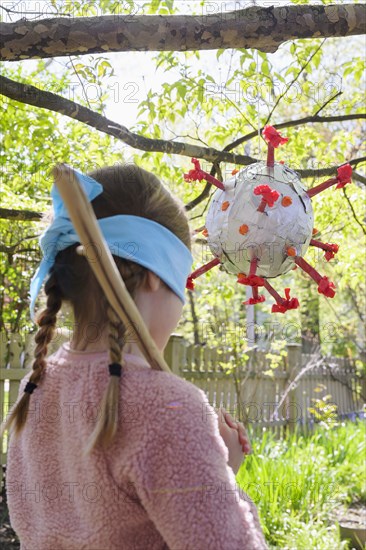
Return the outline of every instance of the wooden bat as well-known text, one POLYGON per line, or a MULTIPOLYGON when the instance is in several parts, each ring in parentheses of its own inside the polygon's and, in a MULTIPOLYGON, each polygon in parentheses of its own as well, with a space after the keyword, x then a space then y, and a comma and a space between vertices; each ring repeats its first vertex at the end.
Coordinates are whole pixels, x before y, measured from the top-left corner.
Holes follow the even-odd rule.
POLYGON ((54 180, 63 201, 69 213, 70 218, 80 239, 81 244, 84 248, 85 255, 109 303, 124 324, 126 328, 130 326, 141 351, 153 369, 171 372, 163 357, 152 338, 136 305, 129 293, 120 274, 110 251, 101 231, 91 205, 78 179, 76 172, 66 164, 58 164, 53 171, 54 180))

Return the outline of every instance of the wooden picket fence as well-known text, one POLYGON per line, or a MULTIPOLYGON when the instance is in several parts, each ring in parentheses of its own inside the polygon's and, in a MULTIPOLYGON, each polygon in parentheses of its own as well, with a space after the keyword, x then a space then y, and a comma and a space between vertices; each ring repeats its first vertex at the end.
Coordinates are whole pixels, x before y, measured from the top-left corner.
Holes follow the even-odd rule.
POLYGON ((188 344, 180 335, 172 335, 166 350, 166 358, 173 372, 198 386, 206 393, 209 403, 216 408, 222 406, 234 415, 253 427, 261 429, 265 428, 274 430, 280 436, 284 427, 291 430, 301 425, 305 430, 315 424, 315 415, 308 410, 313 407, 320 412, 320 400, 324 401, 323 415, 334 418, 365 416, 366 380, 357 375, 355 362, 344 358, 322 358, 316 355, 301 354, 301 344, 288 344, 286 358, 274 369, 269 368, 268 360, 265 353, 256 351, 237 363, 233 372, 229 375, 219 362, 233 366, 232 352, 219 349, 188 344), (318 400, 317 406, 312 399, 318 400))
MULTIPOLYGON (((173 373, 189 381, 203 390, 209 402, 216 410, 221 406, 246 423, 252 430, 263 429, 270 429, 280 436, 287 430, 292 430, 296 426, 309 430, 315 421, 314 414, 308 410, 315 405, 312 399, 321 399, 328 408, 323 410, 323 414, 329 414, 333 418, 364 416, 366 389, 366 381, 357 376, 354 362, 341 358, 322 358, 302 354, 300 344, 289 344, 287 348, 287 357, 282 360, 275 369, 270 369, 265 354, 258 351, 235 361, 230 350, 189 344, 181 335, 173 334, 170 339, 164 353, 165 358, 173 373), (231 373, 226 372, 226 365, 235 366, 231 373)), ((31 367, 34 353, 34 334, 28 334, 23 337, 18 333, 8 337, 0 332, 0 410, 1 418, 5 417, 9 406, 17 400, 20 380, 24 377, 31 367)), ((58 331, 49 348, 49 353, 53 353, 62 343, 70 340, 70 333, 58 331)), ((5 466, 7 441, 0 441, 0 464, 5 466)))

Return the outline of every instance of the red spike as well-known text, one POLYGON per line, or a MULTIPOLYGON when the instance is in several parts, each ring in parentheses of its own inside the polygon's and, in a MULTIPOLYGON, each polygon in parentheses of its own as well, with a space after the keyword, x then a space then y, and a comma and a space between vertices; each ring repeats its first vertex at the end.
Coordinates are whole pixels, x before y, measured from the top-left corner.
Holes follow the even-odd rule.
POLYGON ((309 264, 301 257, 298 255, 295 259, 296 264, 303 270, 310 275, 313 280, 318 284, 318 292, 328 297, 333 298, 335 295, 335 286, 333 282, 329 281, 328 277, 324 276, 323 277, 309 264))
POLYGON ((337 178, 333 177, 335 178, 331 178, 307 191, 309 198, 311 198, 317 194, 332 186, 333 185, 338 182, 337 178))
POLYGON ((277 312, 284 313, 289 310, 293 309, 297 309, 299 306, 299 302, 297 298, 290 298, 290 289, 285 287, 285 299, 280 296, 277 292, 270 284, 266 279, 264 285, 267 291, 275 298, 276 302, 272 307, 272 313, 277 312))
POLYGON ((280 195, 277 191, 272 189, 267 185, 260 185, 254 188, 254 194, 258 196, 258 195, 262 195, 262 199, 260 204, 256 211, 260 212, 264 212, 266 206, 272 207, 278 199, 280 195))
POLYGON ((285 287, 285 299, 280 296, 277 292, 270 284, 266 279, 265 281, 265 287, 270 294, 275 298, 276 302, 272 307, 272 312, 279 312, 284 313, 291 309, 296 309, 300 306, 297 298, 290 298, 290 289, 285 287))
POLYGON ((282 303, 284 300, 272 286, 267 280, 264 280, 264 286, 269 293, 276 301, 276 303, 282 303))
POLYGON ((241 303, 248 305, 252 305, 266 301, 263 295, 259 296, 258 291, 258 287, 264 285, 264 278, 259 277, 255 274, 257 269, 258 263, 258 258, 253 257, 250 263, 250 268, 248 278, 244 273, 239 273, 238 276, 237 282, 247 285, 252 286, 253 297, 246 301, 241 303))
POLYGON ((195 168, 191 170, 186 174, 184 176, 185 181, 197 181, 205 180, 210 183, 223 190, 225 190, 224 184, 220 181, 210 174, 202 170, 199 163, 198 159, 192 158, 191 160, 195 167, 195 168))
POLYGON ((250 275, 247 277, 243 274, 239 273, 237 281, 238 283, 254 287, 263 286, 264 286, 264 279, 255 275, 250 275))
POLYGON ((263 286, 264 286, 264 279, 260 277, 255 274, 257 269, 258 262, 258 258, 255 257, 251 259, 249 274, 247 277, 244 273, 240 273, 239 272, 237 281, 238 283, 254 287, 263 286))
POLYGON ((190 277, 187 278, 186 287, 187 289, 193 291, 195 287, 195 284, 192 278, 190 277))
POLYGON ((274 167, 275 158, 274 155, 274 148, 269 142, 268 146, 267 157, 267 166, 272 168, 273 167, 274 167))
POLYGON ((258 259, 257 257, 253 257, 251 260, 250 265, 249 276, 253 276, 257 273, 256 272, 258 265, 258 259))
POLYGON ((339 245, 338 245, 334 243, 323 243, 320 241, 311 238, 310 245, 317 247, 326 251, 324 258, 328 261, 334 258, 335 254, 337 253, 339 249, 339 245))
POLYGON ((350 164, 347 164, 343 165, 337 169, 337 174, 338 184, 336 188, 343 188, 347 183, 351 183, 352 173, 352 168, 350 164))
POLYGON ((347 183, 351 183, 352 169, 351 165, 347 164, 343 165, 337 169, 337 177, 331 178, 307 191, 309 198, 311 198, 321 192, 333 185, 337 183, 337 188, 343 188, 347 183))
POLYGON ((221 262, 218 258, 214 258, 214 259, 197 269, 188 276, 186 286, 187 289, 192 290, 194 289, 194 285, 193 280, 194 279, 198 277, 208 271, 215 266, 221 262))
POLYGON ((258 288, 257 286, 253 286, 252 289, 253 297, 242 303, 245 305, 254 305, 258 303, 261 303, 265 301, 265 297, 263 295, 259 295, 258 292, 258 288))
POLYGON ((288 138, 282 137, 280 133, 272 126, 266 125, 263 130, 262 134, 264 138, 268 144, 267 163, 267 167, 274 167, 274 149, 287 142, 288 138))

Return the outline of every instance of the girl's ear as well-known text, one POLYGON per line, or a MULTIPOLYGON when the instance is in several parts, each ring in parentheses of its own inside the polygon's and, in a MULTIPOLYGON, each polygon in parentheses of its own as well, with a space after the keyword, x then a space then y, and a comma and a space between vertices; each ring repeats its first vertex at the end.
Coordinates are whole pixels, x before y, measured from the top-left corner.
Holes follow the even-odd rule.
POLYGON ((161 280, 156 274, 148 270, 147 272, 146 283, 151 291, 156 291, 158 290, 160 286, 162 281, 161 280))

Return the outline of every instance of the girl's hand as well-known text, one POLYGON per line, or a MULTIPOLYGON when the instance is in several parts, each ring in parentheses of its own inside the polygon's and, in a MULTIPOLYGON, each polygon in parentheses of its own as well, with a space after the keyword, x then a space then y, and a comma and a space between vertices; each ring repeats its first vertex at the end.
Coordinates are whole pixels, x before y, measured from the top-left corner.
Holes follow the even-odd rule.
POLYGON ((235 475, 236 475, 244 458, 244 455, 250 453, 251 449, 248 436, 244 426, 241 422, 236 422, 221 406, 218 411, 219 421, 219 431, 229 451, 229 457, 228 464, 233 470, 235 475))
POLYGON ((248 435, 244 426, 242 422, 236 421, 233 418, 229 413, 222 409, 224 413, 226 422, 229 426, 238 429, 239 440, 242 446, 243 453, 247 455, 251 453, 251 448, 248 435))

